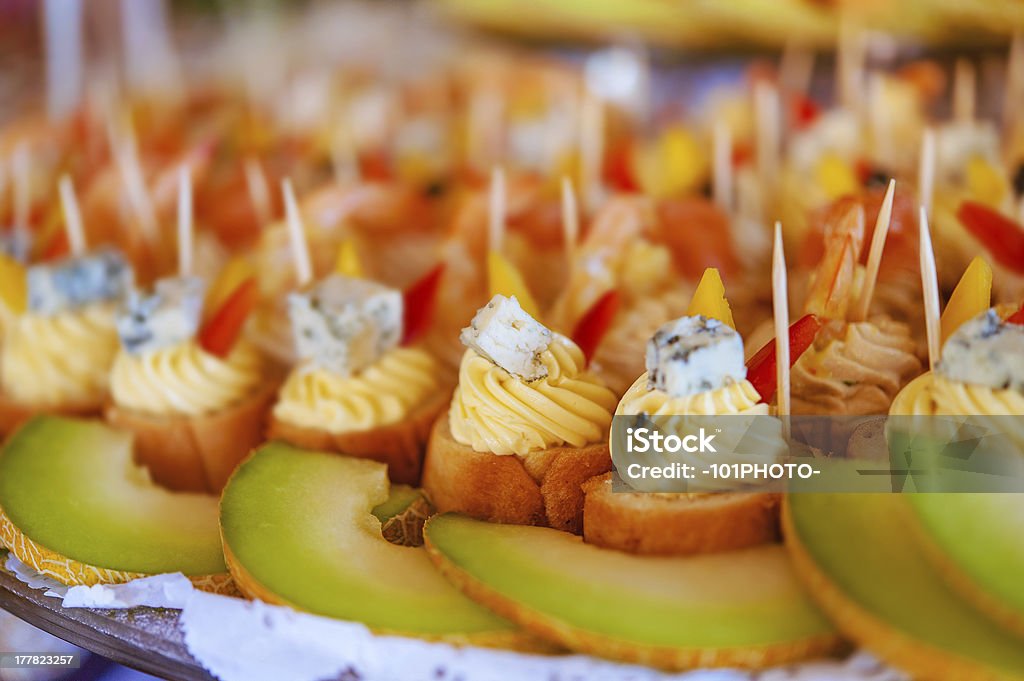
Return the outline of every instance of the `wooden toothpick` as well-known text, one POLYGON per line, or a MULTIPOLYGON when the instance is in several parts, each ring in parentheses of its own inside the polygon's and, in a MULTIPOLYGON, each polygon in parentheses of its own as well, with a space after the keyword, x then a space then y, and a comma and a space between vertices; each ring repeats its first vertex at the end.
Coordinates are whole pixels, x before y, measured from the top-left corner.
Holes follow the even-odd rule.
POLYGON ((579 144, 580 166, 580 189, 584 210, 593 211, 600 200, 602 191, 602 169, 604 154, 605 121, 603 103, 588 91, 584 93, 580 113, 580 135, 579 144))
POLYGON ((919 165, 918 188, 921 205, 926 212, 930 213, 932 206, 936 169, 935 130, 927 127, 923 135, 919 165))
POLYGON ((20 142, 13 153, 12 165, 13 214, 15 232, 27 242, 30 229, 31 195, 31 158, 26 142, 20 142))
MULTIPOLYGON (((788 295, 787 272, 783 243, 781 222, 776 221, 774 229, 774 239, 772 273, 772 290, 774 325, 776 345, 777 415, 784 418, 790 416, 790 360, 788 295)), ((788 437, 789 431, 788 422, 784 422, 784 431, 788 437)))
POLYGON ((770 187, 776 183, 780 165, 781 137, 780 102, 778 90, 772 85, 762 81, 755 85, 754 91, 756 126, 756 144, 758 169, 761 182, 770 187))
POLYGON ((853 309, 850 321, 862 321, 866 319, 875 287, 886 240, 891 223, 896 179, 891 179, 877 218, 872 237, 863 285, 858 299, 853 309))
POLYGON ((561 184, 562 214, 562 220, 567 260, 570 266, 573 264, 577 247, 579 231, 579 221, 577 201, 571 178, 563 175, 561 184))
POLYGON ((286 214, 286 220, 292 248, 293 261, 296 273, 297 284, 301 288, 306 286, 313 280, 313 275, 308 243, 293 187, 290 179, 286 178, 282 180, 282 190, 286 214))
POLYGON ((499 167, 494 167, 492 170, 489 197, 489 249, 494 252, 502 252, 505 233, 506 207, 506 200, 505 177, 503 170, 499 167))
POLYGON ((191 175, 190 168, 184 164, 179 170, 177 237, 178 237, 178 261, 179 275, 183 277, 190 276, 192 272, 193 252, 193 208, 191 175))
POLYGON ((59 179, 59 191, 64 217, 65 228, 71 253, 74 257, 79 257, 85 254, 86 248, 86 242, 81 214, 77 198, 71 178, 65 174, 59 179))
POLYGON ((257 157, 251 156, 244 161, 244 170, 248 194, 254 210, 261 227, 268 225, 273 218, 272 214, 269 184, 262 165, 257 157))
POLYGON ((928 221, 927 211, 922 204, 919 214, 920 223, 919 260, 923 292, 929 365, 933 371, 939 358, 941 330, 940 323, 940 304, 935 259, 928 221))
POLYGON ((967 123, 974 120, 976 107, 976 73, 973 65, 967 58, 961 58, 956 61, 954 74, 952 104, 953 117, 957 122, 967 123))
POLYGON ((714 124, 712 133, 713 141, 713 194, 715 202, 728 214, 732 214, 733 178, 731 133, 725 121, 719 120, 714 124))

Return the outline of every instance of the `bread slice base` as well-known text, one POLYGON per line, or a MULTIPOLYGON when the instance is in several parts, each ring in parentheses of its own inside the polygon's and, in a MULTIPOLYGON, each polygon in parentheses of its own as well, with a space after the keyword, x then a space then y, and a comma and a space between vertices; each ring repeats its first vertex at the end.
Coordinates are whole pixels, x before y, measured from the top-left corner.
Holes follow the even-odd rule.
POLYGON ((152 415, 111 404, 105 411, 106 420, 113 426, 130 432, 134 435, 134 452, 136 461, 147 468, 156 483, 177 491, 219 493, 236 466, 255 448, 263 442, 267 413, 276 393, 276 385, 268 384, 243 402, 216 413, 199 415, 152 415))
POLYGON ((584 540, 591 544, 635 554, 648 555, 681 556, 730 551, 779 540, 780 494, 764 492, 724 492, 693 494, 662 494, 612 491, 611 473, 588 480, 583 487, 585 495, 583 522, 584 540))
POLYGON ((523 457, 479 452, 452 439, 447 413, 435 422, 430 438, 424 468, 423 487, 438 512, 460 512, 483 520, 502 523, 546 526, 579 534, 583 528, 583 483, 594 476, 611 470, 612 466, 607 443, 599 443, 581 447, 561 446, 530 453, 523 457))
POLYGON ((375 460, 387 465, 391 483, 419 485, 422 469, 423 455, 433 422, 446 407, 450 396, 447 392, 441 392, 416 409, 405 420, 368 430, 336 433, 325 430, 296 425, 280 419, 271 414, 268 435, 268 439, 284 441, 301 448, 319 451, 331 451, 355 457, 375 460))

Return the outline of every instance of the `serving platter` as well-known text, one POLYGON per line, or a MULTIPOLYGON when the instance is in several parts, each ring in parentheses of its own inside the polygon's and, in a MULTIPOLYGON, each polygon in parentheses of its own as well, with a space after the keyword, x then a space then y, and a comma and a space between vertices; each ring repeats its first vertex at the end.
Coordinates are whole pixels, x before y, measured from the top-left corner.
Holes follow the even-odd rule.
POLYGON ((45 590, 32 587, 21 581, 4 566, 0 564, 0 607, 36 627, 80 647, 124 665, 171 681, 210 681, 214 679, 190 655, 184 643, 183 634, 178 624, 180 611, 160 608, 109 609, 63 608, 60 599, 45 595, 45 590))

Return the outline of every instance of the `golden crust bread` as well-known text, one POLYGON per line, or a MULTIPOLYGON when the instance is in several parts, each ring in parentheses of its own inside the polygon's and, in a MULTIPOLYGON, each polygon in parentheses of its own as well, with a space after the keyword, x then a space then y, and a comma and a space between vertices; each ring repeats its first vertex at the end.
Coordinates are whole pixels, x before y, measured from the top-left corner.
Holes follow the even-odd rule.
POLYGON ((450 395, 447 391, 442 391, 415 410, 404 420, 369 430, 338 433, 295 425, 277 418, 271 413, 268 434, 268 439, 284 441, 301 448, 319 451, 332 451, 350 456, 378 461, 387 465, 389 477, 392 483, 418 485, 421 475, 424 449, 427 442, 432 424, 439 414, 446 408, 450 395))
POLYGON ((583 523, 585 541, 598 546, 636 554, 677 556, 730 551, 779 540, 779 494, 764 492, 725 492, 705 494, 652 494, 612 491, 611 473, 588 480, 583 487, 585 495, 583 523))
POLYGON ((40 414, 74 417, 91 417, 100 415, 102 409, 93 405, 67 405, 59 407, 36 407, 11 400, 0 391, 0 440, 11 434, 21 425, 33 417, 40 414))
POLYGON ((423 487, 438 512, 456 511, 491 522, 546 526, 579 534, 583 526, 583 483, 593 476, 612 470, 607 442, 578 447, 559 446, 528 454, 524 457, 478 452, 453 440, 446 414, 437 420, 431 434, 424 468, 423 487))
POLYGON ((266 416, 276 392, 276 384, 269 384, 243 402, 217 413, 194 416, 184 415, 151 415, 111 405, 105 410, 105 417, 112 426, 131 432, 134 437, 134 452, 136 461, 148 468, 154 481, 173 490, 198 492, 219 493, 234 469, 251 451, 263 442, 266 416))

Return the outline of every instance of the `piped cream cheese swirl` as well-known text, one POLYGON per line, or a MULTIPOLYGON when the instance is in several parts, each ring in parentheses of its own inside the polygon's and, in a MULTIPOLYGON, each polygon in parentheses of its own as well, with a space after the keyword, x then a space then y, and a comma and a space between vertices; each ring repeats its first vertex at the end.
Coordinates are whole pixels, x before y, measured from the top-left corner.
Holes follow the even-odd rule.
MULTIPOLYGON (((716 452, 683 451, 662 453, 649 452, 643 456, 651 465, 665 465, 676 462, 688 464, 699 470, 708 470, 709 464, 736 464, 747 463, 770 464, 780 461, 787 451, 780 420, 769 417, 769 406, 760 401, 760 396, 749 380, 735 381, 716 389, 676 398, 663 391, 648 388, 648 376, 645 372, 636 380, 623 397, 616 410, 616 415, 667 417, 654 422, 661 433, 683 436, 700 430, 715 431, 716 452), (737 451, 742 441, 744 449, 755 443, 756 455, 737 451)), ((712 476, 699 476, 692 485, 700 492, 743 487, 756 487, 758 483, 753 480, 734 479, 719 481, 712 476)), ((676 482, 646 479, 638 481, 630 481, 630 485, 647 492, 666 492, 674 488, 676 482)))
POLYGON ((793 413, 821 415, 863 415, 887 413, 893 399, 905 383, 920 371, 920 362, 915 353, 915 344, 906 325, 880 318, 877 322, 848 323, 833 321, 822 329, 811 348, 803 354, 793 367, 792 378, 793 413))
POLYGON ((548 376, 530 383, 510 374, 472 350, 464 352, 459 372, 459 382, 449 410, 450 433, 457 442, 471 447, 476 451, 505 455, 520 455, 565 444, 577 447, 606 440, 616 402, 615 394, 584 370, 585 362, 582 351, 571 340, 554 333, 552 342, 541 358, 548 376))
POLYGON ((964 416, 1019 416, 1024 413, 1024 394, 1014 389, 998 389, 985 386, 954 381, 935 373, 930 372, 920 376, 906 386, 893 402, 890 414, 900 416, 924 416, 941 415, 964 416))
POLYGON ((258 350, 250 343, 243 340, 237 343, 226 358, 221 358, 207 352, 193 341, 183 343, 137 355, 123 351, 118 355, 111 373, 111 394, 115 404, 123 408, 156 415, 199 415, 217 412, 239 403, 259 389, 263 376, 263 360, 258 350))
POLYGON ((292 372, 282 388, 273 414, 277 419, 296 425, 336 433, 366 430, 399 422, 437 393, 441 386, 441 368, 437 360, 423 349, 400 347, 385 354, 373 364, 355 375, 346 377, 311 366, 301 367, 292 372))
POLYGON ((50 316, 27 313, 9 319, 0 353, 0 383, 5 396, 14 401, 34 407, 60 407, 99 408, 106 399, 110 367, 117 353, 119 344, 113 305, 98 302, 80 309, 50 316))

